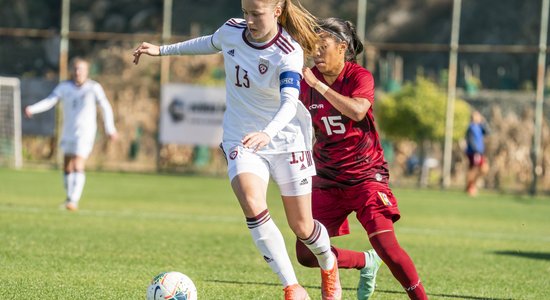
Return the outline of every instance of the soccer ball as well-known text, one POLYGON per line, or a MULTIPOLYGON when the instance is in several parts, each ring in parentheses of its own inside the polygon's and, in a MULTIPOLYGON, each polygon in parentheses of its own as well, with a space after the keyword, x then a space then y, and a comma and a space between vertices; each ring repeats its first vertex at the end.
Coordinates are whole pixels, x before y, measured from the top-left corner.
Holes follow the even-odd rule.
POLYGON ((179 272, 163 272, 153 278, 147 290, 147 300, 197 300, 197 290, 191 279, 187 276, 179 272))

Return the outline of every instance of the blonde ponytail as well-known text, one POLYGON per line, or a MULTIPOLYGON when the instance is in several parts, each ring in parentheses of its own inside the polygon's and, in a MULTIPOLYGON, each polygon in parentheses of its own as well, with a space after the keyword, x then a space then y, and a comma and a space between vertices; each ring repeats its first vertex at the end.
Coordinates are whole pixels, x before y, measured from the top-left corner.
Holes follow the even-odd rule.
POLYGON ((319 38, 315 31, 317 25, 316 18, 308 11, 296 0, 297 4, 292 3, 292 0, 281 0, 279 4, 282 6, 282 13, 278 20, 282 26, 302 47, 306 56, 312 56, 315 51, 317 42, 319 38))

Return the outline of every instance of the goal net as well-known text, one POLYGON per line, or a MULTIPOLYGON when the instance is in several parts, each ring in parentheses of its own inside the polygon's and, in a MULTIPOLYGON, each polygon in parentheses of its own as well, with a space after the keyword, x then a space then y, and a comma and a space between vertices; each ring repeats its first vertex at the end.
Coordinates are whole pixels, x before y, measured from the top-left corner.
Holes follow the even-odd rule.
POLYGON ((0 166, 5 166, 18 168, 22 167, 21 117, 20 81, 16 78, 0 77, 0 166))

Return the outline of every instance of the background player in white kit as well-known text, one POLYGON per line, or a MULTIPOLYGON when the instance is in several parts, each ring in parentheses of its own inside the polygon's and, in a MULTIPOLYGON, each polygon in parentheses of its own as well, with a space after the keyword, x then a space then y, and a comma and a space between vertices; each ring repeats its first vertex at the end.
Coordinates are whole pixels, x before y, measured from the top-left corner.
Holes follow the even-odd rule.
POLYGON ((223 53, 226 76, 227 109, 224 115, 222 147, 228 162, 228 173, 233 190, 239 201, 255 244, 284 286, 285 299, 309 299, 306 290, 299 285, 288 255, 282 235, 270 216, 267 205, 266 194, 270 174, 279 186, 288 222, 295 235, 316 255, 321 269, 323 299, 341 299, 341 291, 336 260, 330 250, 330 240, 324 226, 312 218, 311 205, 311 176, 315 174, 315 168, 311 157, 312 141, 311 117, 298 98, 305 49, 308 53, 314 51, 317 37, 314 31, 315 20, 303 7, 295 5, 289 0, 241 0, 244 19, 230 19, 213 34, 171 45, 158 46, 143 42, 134 52, 134 62, 138 64, 141 54, 155 56, 223 53))
POLYGON ((111 140, 116 139, 117 134, 114 122, 112 109, 106 97, 103 89, 99 83, 88 78, 89 63, 81 58, 74 58, 71 63, 71 75, 72 79, 59 83, 48 97, 32 105, 25 108, 25 114, 29 119, 35 114, 49 110, 61 100, 63 104, 63 131, 60 145, 64 154, 64 185, 67 197, 65 203, 66 209, 73 211, 77 210, 85 183, 85 163, 93 148, 97 127, 97 116, 96 103, 101 107, 104 121, 105 131, 111 140))

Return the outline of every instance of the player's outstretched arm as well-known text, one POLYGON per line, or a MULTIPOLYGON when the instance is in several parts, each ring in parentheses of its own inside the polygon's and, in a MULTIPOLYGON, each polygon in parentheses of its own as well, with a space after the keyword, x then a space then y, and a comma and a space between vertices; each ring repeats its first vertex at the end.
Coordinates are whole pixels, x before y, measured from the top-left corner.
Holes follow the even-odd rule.
POLYGON ((152 56, 159 56, 160 54, 160 46, 145 42, 143 42, 134 50, 133 54, 134 58, 133 62, 137 65, 139 62, 140 57, 142 54, 146 54, 152 56))
POLYGON ((32 118, 33 115, 41 113, 46 111, 50 109, 56 105, 58 103, 59 99, 58 93, 59 85, 58 85, 52 94, 46 98, 43 99, 32 105, 26 106, 24 109, 25 116, 28 118, 32 118))

